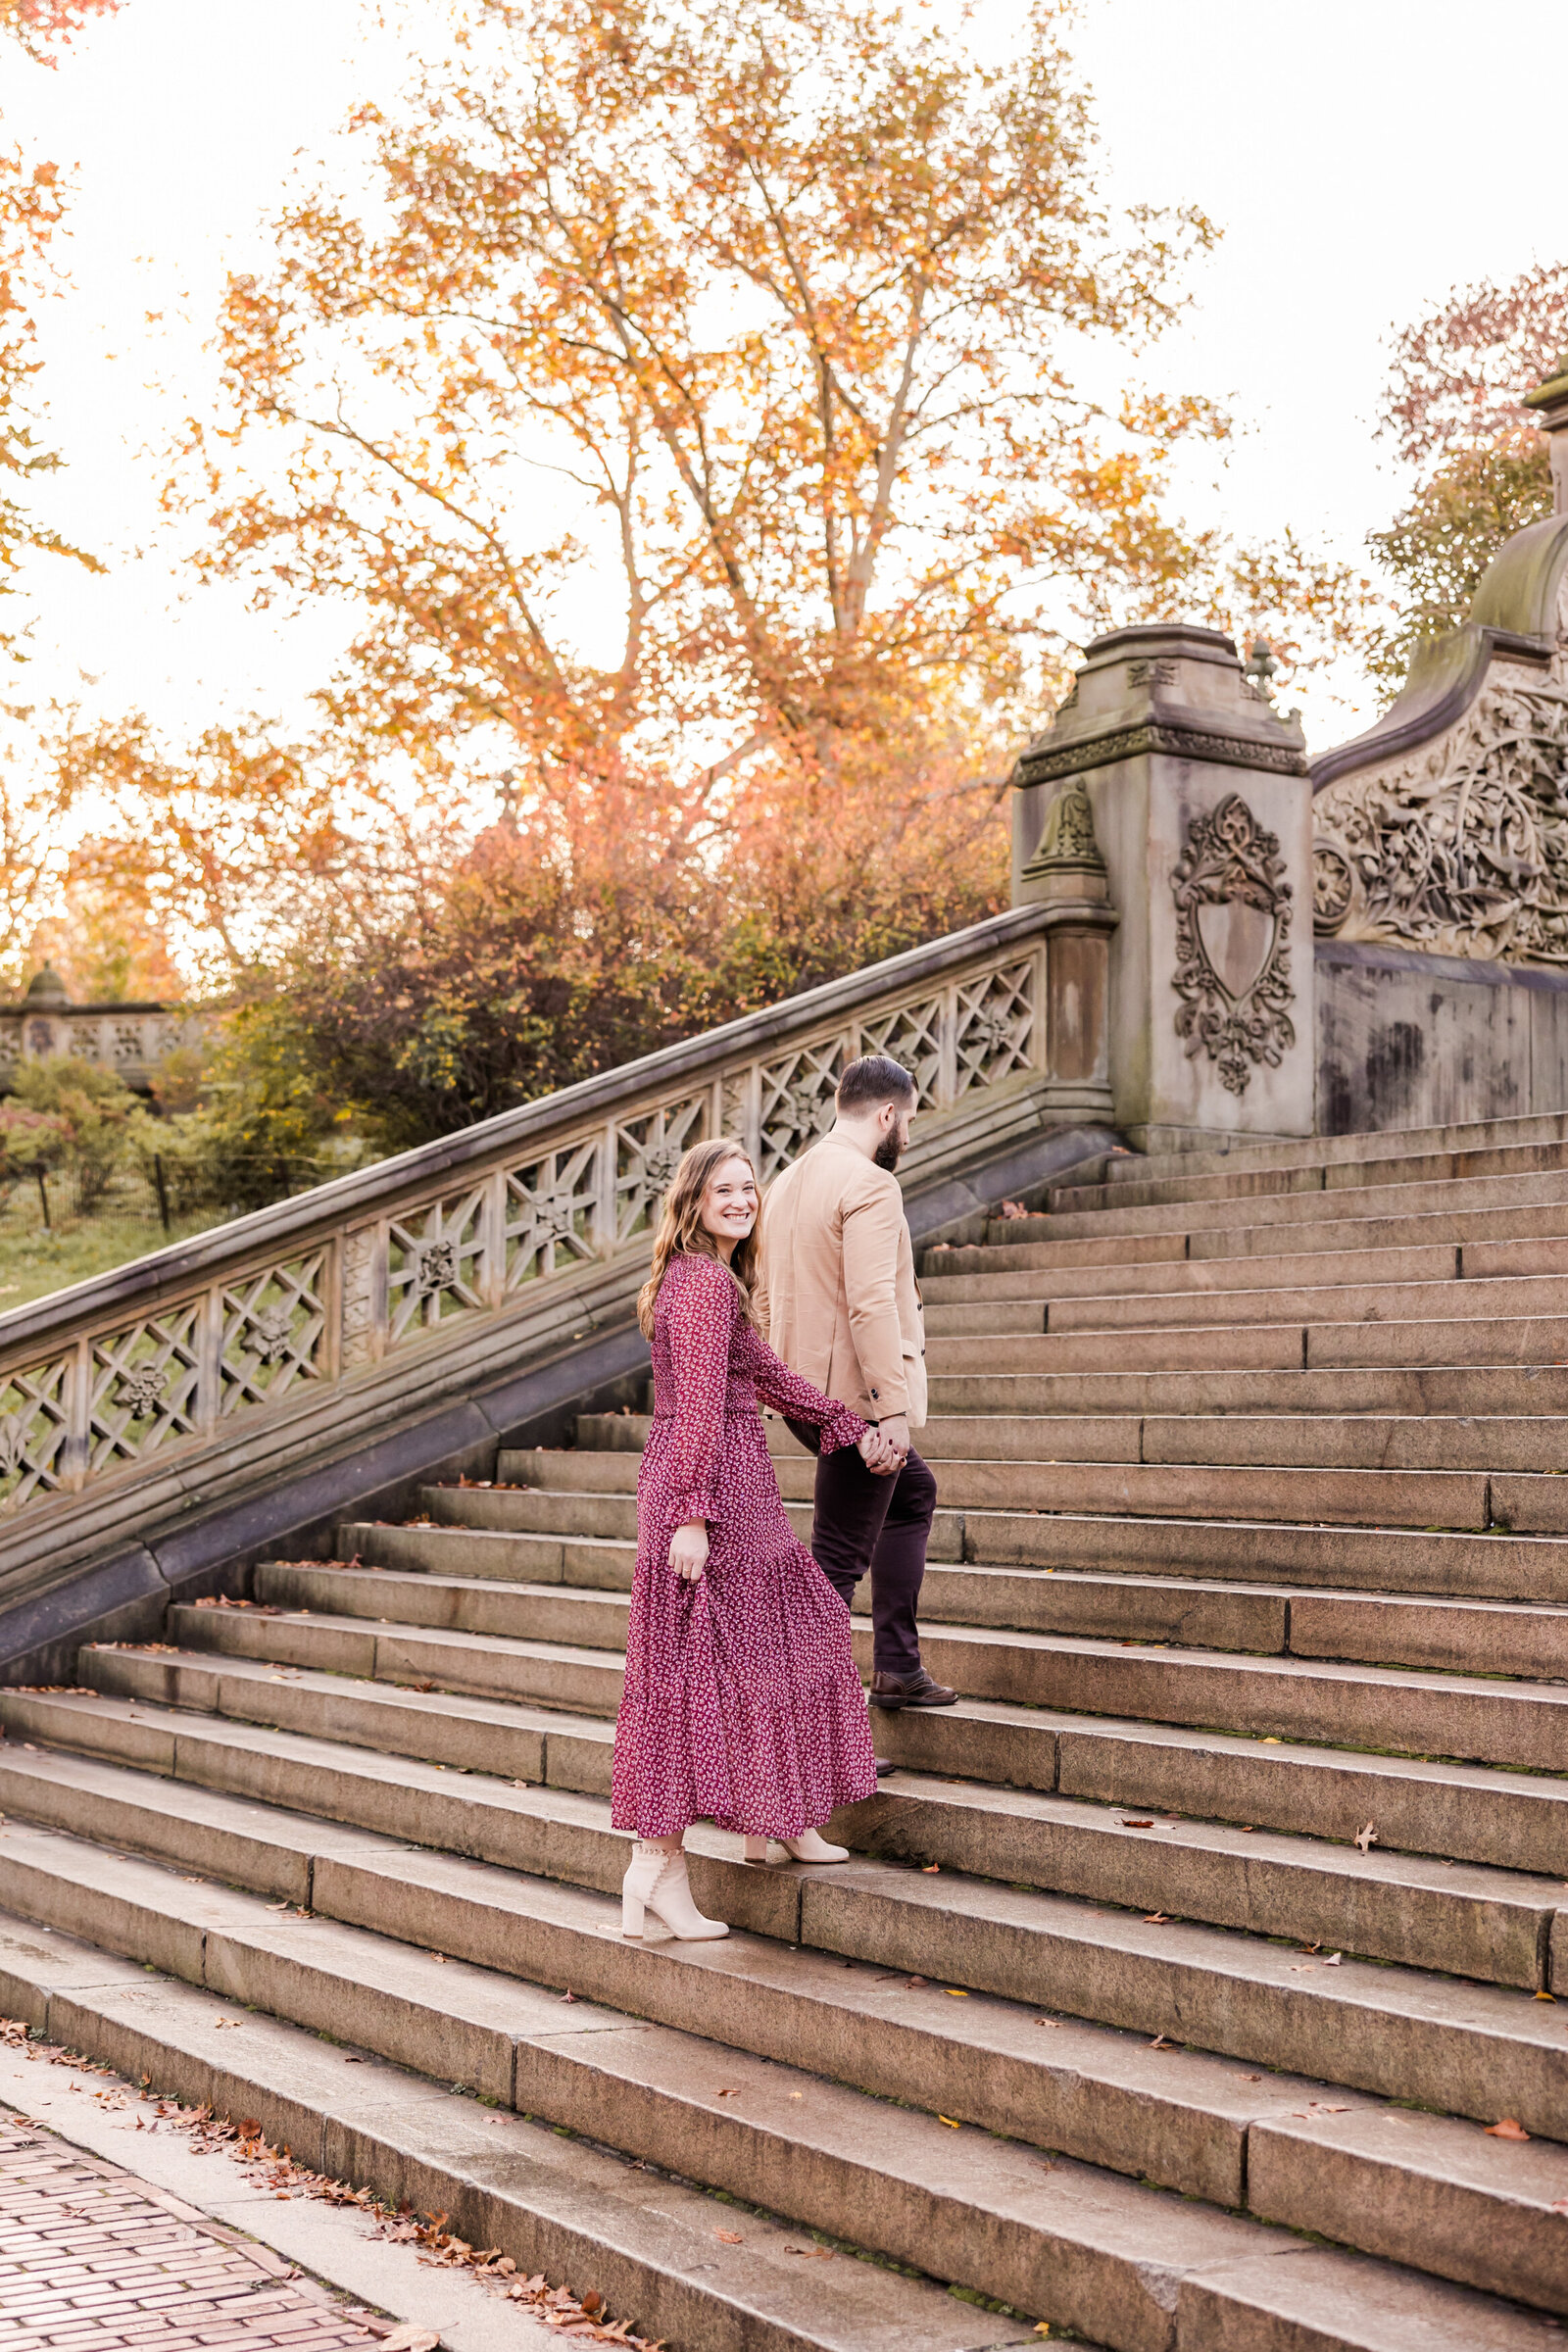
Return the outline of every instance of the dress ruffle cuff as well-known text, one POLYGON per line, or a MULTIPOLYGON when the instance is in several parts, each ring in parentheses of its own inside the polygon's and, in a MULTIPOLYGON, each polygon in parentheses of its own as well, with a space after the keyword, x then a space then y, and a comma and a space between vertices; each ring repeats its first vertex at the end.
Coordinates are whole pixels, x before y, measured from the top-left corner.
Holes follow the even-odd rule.
POLYGON ((860 1415, 847 1407, 841 1407, 821 1426, 820 1451, 824 1454, 858 1445, 869 1425, 860 1415))
POLYGON ((671 1496, 667 1506, 671 1529, 703 1520, 710 1525, 719 1517, 718 1494, 714 1489, 695 1489, 671 1496))

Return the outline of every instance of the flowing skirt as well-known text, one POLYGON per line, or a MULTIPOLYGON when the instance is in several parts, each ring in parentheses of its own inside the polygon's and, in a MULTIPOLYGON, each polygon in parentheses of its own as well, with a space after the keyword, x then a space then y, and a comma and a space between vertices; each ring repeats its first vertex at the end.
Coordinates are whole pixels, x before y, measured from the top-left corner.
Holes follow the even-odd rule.
POLYGON ((875 1793, 876 1774, 865 1698, 852 1659, 849 1610, 789 1526, 779 1495, 760 1413, 752 1405, 726 1412, 716 1504, 706 1575, 695 1584, 680 1580, 667 1561, 675 1505, 666 1465, 670 1424, 655 1419, 638 1480, 639 1546, 630 1613, 624 1689, 615 1734, 612 1784, 613 1826, 649 1837, 673 1835, 700 1818, 742 1834, 791 1838, 825 1822, 835 1807, 875 1793))

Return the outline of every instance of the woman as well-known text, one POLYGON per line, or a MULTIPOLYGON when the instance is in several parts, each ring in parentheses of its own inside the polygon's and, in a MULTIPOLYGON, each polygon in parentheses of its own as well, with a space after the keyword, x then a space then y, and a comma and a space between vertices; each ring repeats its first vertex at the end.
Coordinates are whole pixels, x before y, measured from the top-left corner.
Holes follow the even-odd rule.
POLYGON ((817 1832, 837 1805, 871 1795, 877 1781, 864 1696, 852 1660, 849 1612, 792 1530, 783 1510, 758 1401, 821 1428, 824 1451, 855 1443, 871 1468, 883 1467, 889 1445, 859 1417, 789 1371, 759 1335, 751 1300, 760 1197, 754 1165, 742 1146, 722 1138, 688 1151, 666 1195, 638 1318, 652 1344, 656 1408, 638 1481, 638 1550, 612 1776, 612 1823, 638 1835, 623 1885, 623 1935, 641 1936, 647 1910, 683 1939, 722 1937, 728 1929, 698 1912, 688 1886, 684 1830, 703 1817, 744 1835, 747 1861, 766 1861, 770 1837, 801 1862, 845 1860, 817 1832))

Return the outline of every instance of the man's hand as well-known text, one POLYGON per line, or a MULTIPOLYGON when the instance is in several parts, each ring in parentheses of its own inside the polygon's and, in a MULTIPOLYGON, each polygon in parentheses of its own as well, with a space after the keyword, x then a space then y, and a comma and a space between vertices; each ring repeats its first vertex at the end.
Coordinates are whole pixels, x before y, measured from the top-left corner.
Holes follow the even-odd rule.
POLYGON ((710 1549, 709 1534, 706 1523, 700 1520, 683 1525, 675 1531, 670 1544, 669 1562, 679 1578, 696 1584, 704 1576, 710 1549))
POLYGON ((903 1466, 911 1449, 911 1438, 906 1414, 884 1417, 879 1426, 881 1435, 888 1440, 897 1454, 899 1467, 903 1466))

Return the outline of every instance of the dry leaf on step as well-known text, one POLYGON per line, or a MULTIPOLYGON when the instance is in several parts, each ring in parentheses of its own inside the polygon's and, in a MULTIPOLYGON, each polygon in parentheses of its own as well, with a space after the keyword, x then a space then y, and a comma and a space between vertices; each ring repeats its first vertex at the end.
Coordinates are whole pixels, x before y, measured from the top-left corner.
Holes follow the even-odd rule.
POLYGON ((397 2328, 380 2340, 379 2352, 439 2352, 440 2338, 437 2331, 415 2324, 408 2324, 397 2328))
POLYGON ((1505 2118, 1486 2129, 1487 2135, 1513 2142, 1526 2142, 1533 2136, 1519 2125, 1516 2119, 1505 2118))
POLYGON ((1353 1843, 1364 1855, 1376 1839, 1375 1823, 1369 1820, 1355 1836, 1353 1843))
POLYGON ((1138 1819, 1120 1818, 1118 1825, 1130 1829, 1146 1829, 1154 1825, 1152 1819, 1138 1819))
POLYGON ((728 2244, 740 2244, 744 2242, 742 2234, 729 2230, 719 2230, 714 2232, 716 2239, 721 2242, 728 2244))

